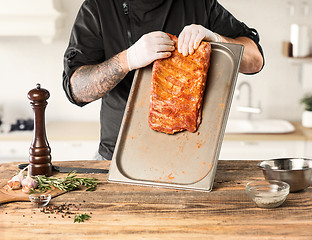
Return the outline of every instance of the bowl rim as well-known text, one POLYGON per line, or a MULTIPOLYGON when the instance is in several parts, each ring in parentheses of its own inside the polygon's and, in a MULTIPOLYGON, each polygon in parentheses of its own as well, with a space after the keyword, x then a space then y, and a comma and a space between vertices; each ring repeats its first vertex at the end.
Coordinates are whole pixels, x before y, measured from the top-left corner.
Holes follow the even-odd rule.
POLYGON ((255 181, 248 182, 246 185, 246 191, 251 192, 249 193, 253 192, 250 187, 251 187, 252 184, 256 183, 260 183, 262 182, 267 184, 267 185, 271 184, 281 186, 283 188, 281 192, 280 190, 279 193, 282 193, 284 189, 286 191, 285 195, 287 195, 288 194, 290 189, 290 185, 286 182, 278 180, 253 180, 255 181))
POLYGON ((297 171, 310 170, 308 169, 312 170, 312 167, 310 167, 299 169, 279 169, 267 168, 264 166, 261 165, 264 163, 271 162, 279 160, 281 161, 284 160, 299 160, 311 162, 311 166, 312 164, 312 159, 310 158, 300 158, 293 157, 295 158, 277 158, 265 160, 262 161, 257 164, 257 168, 258 168, 264 171, 269 171, 267 170, 278 172, 284 172, 297 171))
POLYGON ((34 193, 29 195, 30 200, 34 199, 35 198, 39 198, 43 196, 46 197, 46 200, 50 200, 52 198, 51 194, 47 193, 34 193))

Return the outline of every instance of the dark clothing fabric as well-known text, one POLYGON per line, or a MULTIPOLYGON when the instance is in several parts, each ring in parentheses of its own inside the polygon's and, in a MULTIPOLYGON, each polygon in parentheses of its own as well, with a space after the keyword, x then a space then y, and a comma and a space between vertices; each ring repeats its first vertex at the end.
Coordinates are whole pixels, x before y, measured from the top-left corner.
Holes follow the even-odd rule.
MULTIPOLYGON (((88 103, 81 103, 77 104, 74 100, 71 93, 69 80, 76 69, 83 65, 91 65, 100 63, 106 60, 128 48, 131 44, 136 42, 141 36, 147 33, 158 30, 178 36, 185 26, 192 24, 199 24, 221 35, 233 38, 244 36, 251 38, 255 42, 262 53, 259 43, 259 36, 256 30, 248 27, 234 17, 215 0, 110 0, 86 0, 82 5, 74 24, 68 46, 64 56, 63 87, 69 100, 73 103, 79 106, 83 106, 88 103)), ((114 149, 125 107, 132 82, 134 72, 132 71, 113 89, 105 96, 102 99, 100 118, 101 124, 101 139, 99 149, 100 154, 107 159, 111 159, 114 149)))

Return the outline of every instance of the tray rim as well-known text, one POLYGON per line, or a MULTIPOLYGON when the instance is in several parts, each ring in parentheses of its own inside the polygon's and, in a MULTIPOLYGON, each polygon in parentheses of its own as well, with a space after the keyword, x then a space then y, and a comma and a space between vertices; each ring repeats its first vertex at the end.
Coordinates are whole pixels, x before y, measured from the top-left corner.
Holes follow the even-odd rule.
POLYGON ((223 120, 220 129, 220 131, 217 143, 217 148, 215 154, 215 159, 212 160, 212 166, 210 170, 203 178, 195 182, 188 184, 184 184, 165 182, 161 182, 146 180, 139 179, 139 180, 130 178, 121 173, 118 166, 116 157, 119 147, 121 140, 121 136, 124 130, 125 126, 125 117, 130 107, 131 100, 134 94, 134 88, 136 87, 139 76, 142 74, 145 68, 136 70, 133 83, 130 92, 124 114, 116 145, 111 164, 108 178, 108 182, 116 183, 120 183, 132 185, 137 185, 157 187, 178 189, 187 190, 210 192, 213 188, 213 184, 217 167, 218 160, 225 131, 226 125, 230 110, 230 106, 232 101, 240 64, 243 52, 244 46, 239 44, 223 43, 219 43, 211 42, 212 49, 215 46, 224 48, 228 49, 226 50, 233 55, 234 70, 231 82, 231 86, 226 104, 227 107, 225 108, 223 120), (207 186, 207 182, 206 177, 211 174, 211 180, 209 184, 211 186, 207 186))

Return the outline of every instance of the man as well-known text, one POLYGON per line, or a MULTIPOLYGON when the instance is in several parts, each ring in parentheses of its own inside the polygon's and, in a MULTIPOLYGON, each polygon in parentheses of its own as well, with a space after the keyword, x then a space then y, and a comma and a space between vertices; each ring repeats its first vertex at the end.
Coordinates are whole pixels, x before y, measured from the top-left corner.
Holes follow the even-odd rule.
POLYGON ((135 70, 146 66, 158 59, 169 57, 174 49, 173 43, 166 33, 178 36, 178 51, 184 55, 192 54, 202 40, 242 44, 245 46, 240 68, 240 72, 250 74, 258 72, 262 69, 264 61, 257 31, 248 27, 236 19, 215 0, 99 0, 86 0, 81 7, 74 24, 68 47, 65 53, 64 62, 63 86, 69 100, 73 103, 81 106, 101 98, 102 100, 100 122, 101 120, 101 140, 99 148, 99 153, 103 159, 111 160, 125 107, 135 70))

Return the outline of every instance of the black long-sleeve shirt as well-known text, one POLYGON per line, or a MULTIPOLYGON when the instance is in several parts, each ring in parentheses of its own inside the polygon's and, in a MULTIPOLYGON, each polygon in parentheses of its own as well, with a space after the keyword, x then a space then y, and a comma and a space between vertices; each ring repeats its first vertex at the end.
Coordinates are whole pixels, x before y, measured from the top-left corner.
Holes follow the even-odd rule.
MULTIPOLYGON (((68 47, 65 53, 64 58, 63 87, 69 100, 73 103, 79 106, 83 106, 88 103, 76 103, 72 97, 70 85, 70 78, 76 69, 84 65, 91 65, 98 64, 110 58, 128 48, 131 44, 136 42, 141 36, 147 33, 158 30, 178 36, 185 26, 192 24, 199 24, 214 32, 227 37, 234 38, 241 36, 245 36, 251 38, 257 45, 262 54, 262 50, 259 41, 259 36, 256 30, 248 27, 244 23, 239 21, 215 0, 98 0, 86 0, 82 5, 79 11, 73 27, 68 47)), ((134 74, 133 70, 113 89, 102 98, 102 102, 100 115, 101 129, 101 137, 99 149, 99 153, 106 159, 111 159, 114 149, 131 85, 134 74)))

